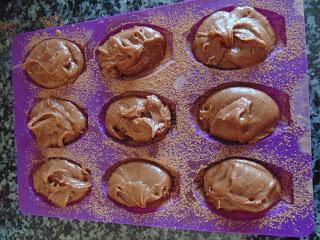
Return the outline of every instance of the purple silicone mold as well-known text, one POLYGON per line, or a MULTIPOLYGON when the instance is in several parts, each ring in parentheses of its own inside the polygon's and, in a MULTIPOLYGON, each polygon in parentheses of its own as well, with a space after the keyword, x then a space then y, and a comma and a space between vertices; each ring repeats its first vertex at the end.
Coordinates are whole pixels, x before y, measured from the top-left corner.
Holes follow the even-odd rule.
POLYGON ((314 228, 314 213, 313 206, 308 87, 306 52, 304 26, 304 19, 294 0, 270 1, 231 0, 219 1, 201 0, 192 0, 173 5, 124 14, 80 23, 19 34, 14 37, 12 48, 15 127, 18 162, 18 181, 19 205, 23 214, 94 221, 216 232, 236 232, 263 235, 292 236, 307 236, 314 228), (236 70, 221 70, 207 67, 194 59, 190 47, 196 29, 203 20, 212 13, 222 9, 229 11, 238 6, 250 5, 255 8, 269 19, 279 38, 275 49, 265 61, 253 67, 236 70), (248 85, 266 92, 278 103, 282 114, 282 120, 272 135, 254 144, 226 144, 209 136, 199 128, 194 116, 194 103, 210 92, 224 86, 248 85), (201 189, 195 180, 199 170, 209 165, 231 157, 242 157, 260 162, 278 177, 284 190, 281 200, 266 212, 256 215, 218 211, 211 208, 203 198, 201 189), (153 93, 173 103, 176 123, 162 140, 141 146, 129 146, 114 140, 106 134, 104 123, 104 112, 108 104, 118 96, 135 91, 153 93), (116 32, 134 25, 152 26, 166 36, 169 52, 168 58, 155 69, 141 76, 128 79, 108 79, 103 77, 100 71, 96 49, 109 37, 116 32), (177 188, 161 206, 142 210, 133 210, 116 204, 107 197, 107 186, 105 174, 122 161, 135 158, 155 161, 178 171, 177 188), (63 98, 73 102, 88 114, 88 131, 73 143, 61 148, 38 148, 32 135, 25 126, 29 111, 38 100, 47 97, 63 98), (75 43, 83 50, 86 62, 84 71, 76 81, 56 89, 44 89, 31 82, 21 66, 30 50, 42 40, 55 37, 66 39, 75 43), (89 169, 92 177, 91 193, 79 202, 63 209, 55 207, 34 192, 30 179, 33 170, 40 162, 55 157, 59 157, 72 160, 89 169))

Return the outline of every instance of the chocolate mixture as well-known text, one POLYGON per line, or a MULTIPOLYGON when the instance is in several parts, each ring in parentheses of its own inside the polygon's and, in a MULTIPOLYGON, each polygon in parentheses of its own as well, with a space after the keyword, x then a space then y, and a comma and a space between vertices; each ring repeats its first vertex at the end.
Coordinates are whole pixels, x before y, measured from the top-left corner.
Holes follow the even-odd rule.
POLYGON ((118 167, 112 174, 108 182, 108 188, 109 196, 114 200, 119 203, 126 205, 130 207, 136 207, 145 208, 149 204, 164 198, 169 195, 172 187, 172 179, 170 175, 165 171, 151 162, 141 161, 132 161, 123 164, 118 167))
POLYGON ((253 143, 267 136, 273 132, 280 117, 279 107, 270 96, 261 91, 247 87, 231 87, 219 91, 211 95, 204 103, 200 109, 198 119, 202 127, 212 135, 224 140, 240 142, 241 143, 253 143))
POLYGON ((123 30, 109 38, 103 45, 98 48, 99 56, 99 60, 102 71, 106 76, 110 75, 115 76, 128 75, 135 75, 152 68, 159 64, 165 56, 166 48, 166 41, 163 35, 159 32, 149 27, 137 26, 129 29, 123 30))
POLYGON ((49 39, 41 42, 32 49, 23 65, 23 67, 34 82, 45 88, 56 88, 76 80, 78 76, 82 73, 84 66, 84 57, 81 51, 77 45, 67 40, 59 39, 49 39))
POLYGON ((171 114, 169 108, 162 103, 156 95, 150 95, 144 98, 132 96, 124 97, 117 100, 110 104, 105 113, 105 122, 108 133, 114 137, 121 140, 125 140, 128 138, 134 142, 148 142, 157 137, 162 136, 169 130, 171 123, 171 114))
POLYGON ((204 20, 196 33, 192 48, 196 59, 206 65, 223 69, 238 69, 253 66, 265 60, 274 47, 276 40, 276 36, 271 26, 266 17, 259 13, 253 7, 236 7, 232 12, 219 11, 214 13, 204 20))
POLYGON ((87 128, 87 120, 86 116, 82 113, 78 107, 71 102, 65 100, 59 99, 55 99, 51 98, 49 99, 45 99, 36 104, 33 108, 30 114, 30 120, 27 125, 27 126, 32 132, 35 136, 38 145, 42 147, 60 147, 80 137, 80 135, 86 132, 87 128))
POLYGON ((212 203, 214 207, 218 209, 233 210, 253 212, 259 212, 267 209, 280 199, 281 188, 278 181, 266 168, 259 164, 251 161, 237 158, 232 159, 226 160, 211 167, 207 170, 204 176, 204 189, 206 198, 208 202, 212 203))
POLYGON ((91 187, 90 173, 79 165, 71 161, 62 159, 53 159, 49 160, 43 164, 34 172, 33 177, 34 190, 47 198, 55 205, 59 207, 64 207, 83 198, 89 191, 91 187))

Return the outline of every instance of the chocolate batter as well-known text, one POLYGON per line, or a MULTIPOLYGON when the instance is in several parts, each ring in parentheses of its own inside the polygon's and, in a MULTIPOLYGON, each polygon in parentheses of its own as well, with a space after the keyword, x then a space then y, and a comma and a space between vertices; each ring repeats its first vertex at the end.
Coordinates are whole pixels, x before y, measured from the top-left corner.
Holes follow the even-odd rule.
POLYGON ((164 58, 166 51, 166 41, 164 36, 160 32, 148 27, 136 26, 132 28, 123 30, 109 38, 103 45, 98 48, 99 56, 99 60, 102 71, 105 75, 120 76, 124 75, 129 76, 135 75, 151 69, 160 63, 164 58))
POLYGON ((27 125, 27 126, 32 132, 35 135, 37 143, 40 147, 60 147, 75 140, 80 137, 80 135, 86 132, 87 128, 87 119, 86 117, 75 104, 66 100, 49 98, 41 101, 34 106, 30 114, 30 120, 27 125))
POLYGON ((90 191, 91 185, 90 174, 88 170, 84 169, 79 165, 71 161, 62 159, 53 159, 49 160, 43 164, 34 172, 33 177, 34 190, 47 198, 55 205, 59 207, 65 207, 70 204, 80 200, 90 191))
POLYGON ((119 203, 126 205, 130 207, 136 207, 145 208, 149 204, 156 201, 160 200, 168 196, 171 190, 172 186, 172 179, 170 175, 164 170, 154 164, 150 162, 136 160, 122 164, 113 172, 108 182, 108 188, 109 196, 114 200, 119 203))
POLYGON ((119 140, 126 140, 128 139, 134 142, 149 142, 156 137, 162 136, 169 130, 171 123, 171 114, 169 108, 162 103, 156 95, 150 95, 146 97, 140 97, 130 96, 121 98, 110 104, 105 113, 105 122, 108 133, 119 140))
POLYGON ((253 212, 257 212, 264 211, 277 202, 280 197, 281 188, 278 181, 266 168, 259 164, 248 160, 235 158, 226 160, 213 166, 207 170, 204 176, 204 189, 206 198, 208 202, 212 203, 214 207, 218 209, 233 210, 253 212))
POLYGON ((223 69, 238 69, 253 66, 265 60, 274 47, 276 40, 276 36, 273 29, 265 16, 259 13, 253 7, 236 7, 232 12, 219 11, 214 13, 204 20, 200 26, 195 36, 192 49, 196 59, 206 65, 223 69))
POLYGON ((84 57, 81 51, 77 45, 67 40, 59 39, 49 39, 41 42, 32 49, 23 65, 23 67, 29 75, 33 81, 43 87, 48 88, 56 88, 76 80, 78 76, 82 73, 84 66, 84 57))
POLYGON ((240 142, 241 143, 253 143, 267 136, 273 132, 280 117, 279 107, 270 96, 261 91, 247 87, 230 87, 217 92, 208 97, 201 107, 199 112, 198 119, 201 126, 212 135, 224 140, 240 142))

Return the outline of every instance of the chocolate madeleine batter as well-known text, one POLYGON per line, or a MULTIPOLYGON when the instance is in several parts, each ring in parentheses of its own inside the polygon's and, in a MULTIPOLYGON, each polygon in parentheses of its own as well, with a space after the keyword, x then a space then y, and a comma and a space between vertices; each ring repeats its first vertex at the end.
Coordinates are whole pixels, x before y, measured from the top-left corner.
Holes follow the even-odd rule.
POLYGON ((148 142, 157 137, 162 136, 169 130, 171 123, 171 114, 169 108, 162 103, 156 95, 150 95, 146 97, 140 97, 130 96, 121 98, 110 104, 105 114, 105 122, 108 133, 114 137, 121 140, 125 140, 129 139, 134 142, 148 142))
POLYGON ((53 159, 49 160, 43 164, 34 172, 33 177, 34 190, 47 198, 55 205, 59 207, 65 207, 70 204, 80 200, 90 191, 91 185, 90 174, 88 170, 84 169, 79 165, 71 161, 62 159, 53 159))
POLYGON ((77 45, 67 40, 61 39, 49 39, 41 42, 32 49, 23 65, 23 67, 27 72, 34 82, 45 88, 56 88, 66 84, 72 82, 82 73, 84 66, 84 57, 81 51, 77 45))
POLYGON ((66 144, 79 138, 81 134, 85 133, 87 129, 87 119, 86 117, 75 104, 66 100, 49 98, 41 101, 34 106, 30 114, 30 120, 27 125, 27 126, 32 132, 35 135, 37 143, 40 147, 60 147, 66 144))
POLYGON ((209 97, 200 108, 198 119, 201 126, 212 135, 224 140, 240 142, 241 143, 253 143, 267 136, 273 132, 280 117, 280 114, 278 106, 271 97, 261 91, 247 87, 230 87, 216 92, 209 97))
POLYGON ((196 59, 206 65, 223 69, 238 69, 253 66, 265 60, 274 47, 276 40, 276 36, 271 26, 266 17, 259 13, 253 7, 236 7, 232 12, 219 11, 214 13, 204 20, 200 26, 195 36, 192 49, 196 59))
POLYGON ((164 58, 166 50, 166 41, 163 35, 159 32, 149 27, 137 26, 132 28, 123 30, 120 32, 110 37, 103 45, 98 48, 99 56, 99 60, 102 71, 105 75, 119 76, 123 75, 130 76, 135 75, 152 68, 159 64, 164 58))
POLYGON ((280 197, 281 187, 276 177, 273 176, 266 168, 259 164, 252 161, 237 158, 233 158, 219 163, 209 168, 204 175, 204 186, 205 196, 208 202, 212 203, 215 208, 219 209, 243 211, 254 212, 264 211, 277 202, 280 197))
POLYGON ((169 195, 172 187, 172 179, 170 175, 165 171, 151 162, 141 161, 136 160, 122 164, 113 172, 108 182, 108 188, 109 196, 115 201, 122 204, 126 205, 130 207, 136 207, 145 208, 149 204, 164 198, 169 195))

